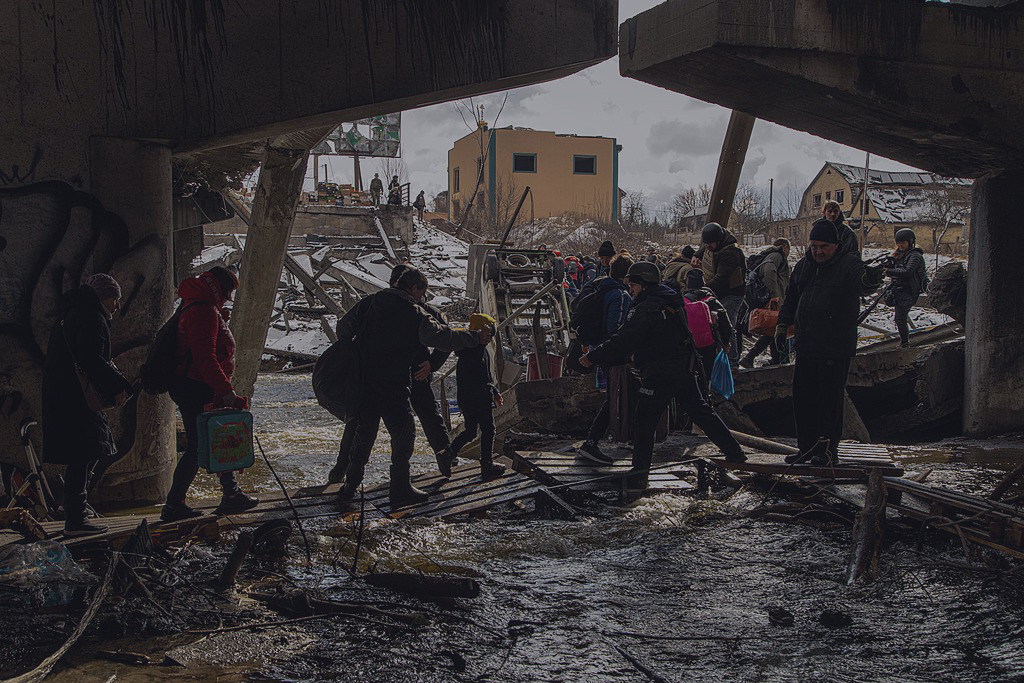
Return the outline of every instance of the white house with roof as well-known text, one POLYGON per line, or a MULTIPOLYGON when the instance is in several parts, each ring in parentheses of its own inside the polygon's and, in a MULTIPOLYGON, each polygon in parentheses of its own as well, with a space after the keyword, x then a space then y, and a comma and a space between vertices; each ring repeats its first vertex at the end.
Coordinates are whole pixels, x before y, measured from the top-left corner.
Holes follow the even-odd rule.
POLYGON ((799 244, 805 244, 813 222, 822 216, 824 204, 832 199, 839 203, 849 225, 860 233, 862 222, 867 228, 867 243, 888 246, 896 230, 907 227, 916 231, 918 244, 926 251, 933 251, 936 246, 944 253, 960 252, 965 248, 970 228, 970 179, 948 178, 925 172, 899 172, 868 169, 867 202, 861 201, 864 189, 864 168, 832 162, 826 162, 804 192, 798 215, 792 219, 773 222, 774 234, 787 237, 799 244))

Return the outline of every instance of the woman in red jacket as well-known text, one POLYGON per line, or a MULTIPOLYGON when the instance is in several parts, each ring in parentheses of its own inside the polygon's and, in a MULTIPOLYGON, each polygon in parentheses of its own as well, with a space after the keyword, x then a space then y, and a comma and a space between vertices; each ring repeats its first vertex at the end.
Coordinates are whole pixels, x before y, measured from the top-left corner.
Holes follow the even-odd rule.
MULTIPOLYGON (((178 327, 176 379, 169 390, 170 396, 180 410, 186 436, 185 450, 175 469, 171 488, 161 515, 162 521, 175 521, 197 516, 201 513, 185 504, 186 494, 198 471, 198 442, 197 417, 209 403, 216 409, 228 407, 245 408, 248 402, 234 393, 231 381, 234 365, 235 342, 227 324, 229 312, 224 305, 238 285, 237 276, 227 268, 218 266, 206 272, 183 281, 178 289, 182 304, 178 327)), ((243 493, 236 482, 234 472, 220 473, 223 496, 216 512, 220 514, 236 514, 255 507, 259 500, 243 493)))

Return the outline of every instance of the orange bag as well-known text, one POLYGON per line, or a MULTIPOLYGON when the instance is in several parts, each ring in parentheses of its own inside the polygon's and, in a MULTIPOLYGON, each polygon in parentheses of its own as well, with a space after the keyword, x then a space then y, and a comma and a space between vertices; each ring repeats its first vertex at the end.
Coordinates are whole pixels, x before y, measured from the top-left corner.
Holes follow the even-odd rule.
POLYGON ((749 315, 747 328, 751 335, 774 336, 776 327, 778 323, 779 311, 779 299, 772 299, 769 303, 767 308, 761 308, 753 309, 749 315))

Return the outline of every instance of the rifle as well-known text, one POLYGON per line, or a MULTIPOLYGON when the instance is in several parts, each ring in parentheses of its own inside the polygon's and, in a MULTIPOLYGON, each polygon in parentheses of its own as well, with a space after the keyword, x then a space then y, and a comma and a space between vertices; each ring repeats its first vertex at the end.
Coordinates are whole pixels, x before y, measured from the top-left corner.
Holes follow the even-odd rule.
POLYGON ((890 282, 872 302, 869 306, 862 311, 857 320, 858 325, 864 321, 868 316, 877 306, 893 286, 894 282, 890 282))

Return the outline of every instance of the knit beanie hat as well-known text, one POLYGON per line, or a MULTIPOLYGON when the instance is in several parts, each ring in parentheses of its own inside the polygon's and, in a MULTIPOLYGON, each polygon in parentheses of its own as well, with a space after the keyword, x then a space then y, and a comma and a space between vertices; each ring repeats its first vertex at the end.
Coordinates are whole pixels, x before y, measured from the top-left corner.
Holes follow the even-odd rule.
POLYGON ((118 283, 110 274, 98 273, 87 278, 84 284, 93 289, 100 301, 104 301, 108 299, 115 299, 121 297, 121 289, 118 283))
POLYGON ((820 219, 813 224, 809 236, 809 240, 830 243, 838 245, 840 241, 836 225, 827 219, 820 219))
POLYGON ((704 275, 702 270, 695 268, 689 271, 686 276, 686 289, 690 290, 701 289, 704 285, 704 275))
POLYGON ((687 259, 692 259, 696 253, 694 249, 689 245, 687 245, 682 248, 681 253, 682 256, 687 259))
POLYGON ((600 245, 598 252, 598 257, 609 257, 614 256, 616 252, 612 242, 607 240, 600 245))

